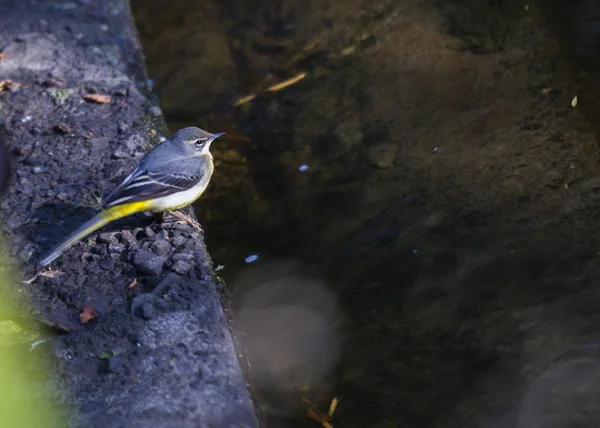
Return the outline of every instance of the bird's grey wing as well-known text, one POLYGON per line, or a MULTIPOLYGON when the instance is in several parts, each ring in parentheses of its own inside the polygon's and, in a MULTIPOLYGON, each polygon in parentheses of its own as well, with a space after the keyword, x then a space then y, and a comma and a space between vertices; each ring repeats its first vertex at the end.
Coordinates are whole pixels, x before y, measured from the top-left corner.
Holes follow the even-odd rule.
POLYGON ((189 189, 203 180, 206 173, 203 168, 205 160, 199 157, 192 157, 162 165, 158 170, 154 170, 140 167, 129 176, 112 192, 103 200, 103 207, 109 207, 123 203, 128 203, 142 201, 151 198, 163 197, 189 189))

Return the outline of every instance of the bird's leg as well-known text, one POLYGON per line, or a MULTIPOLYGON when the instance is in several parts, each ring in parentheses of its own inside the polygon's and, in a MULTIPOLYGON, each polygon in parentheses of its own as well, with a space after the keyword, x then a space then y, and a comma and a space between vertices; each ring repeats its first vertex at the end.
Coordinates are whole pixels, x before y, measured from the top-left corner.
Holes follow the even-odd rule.
POLYGON ((194 228, 201 232, 203 232, 203 230, 199 223, 177 210, 173 210, 175 211, 170 211, 170 215, 171 214, 181 220, 181 221, 190 225, 194 228))

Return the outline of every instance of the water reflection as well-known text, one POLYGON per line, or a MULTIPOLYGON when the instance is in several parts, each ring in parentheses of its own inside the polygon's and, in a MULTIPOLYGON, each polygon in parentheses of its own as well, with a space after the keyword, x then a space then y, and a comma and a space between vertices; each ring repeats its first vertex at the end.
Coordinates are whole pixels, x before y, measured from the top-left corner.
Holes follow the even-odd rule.
MULTIPOLYGON (((598 111, 591 82, 569 67, 538 6, 515 1, 347 1, 332 2, 267 0, 179 2, 176 8, 158 0, 134 2, 150 70, 172 128, 193 124, 229 132, 215 151, 218 164, 210 189, 197 207, 211 253, 238 299, 238 324, 248 335, 252 368, 271 426, 312 426, 301 405, 326 408, 334 395, 343 397, 332 420, 335 427, 435 427, 544 426, 542 403, 553 403, 539 393, 537 375, 566 350, 597 341, 597 280, 600 276, 597 224, 600 183, 596 159, 600 155, 594 131, 581 112, 592 118, 598 111), (290 367, 299 367, 303 376, 321 364, 326 365, 296 397, 275 393, 287 389, 290 367), (273 308, 268 297, 298 299, 291 311, 273 308), (307 266, 292 274, 281 257, 299 260, 307 266), (315 359, 314 346, 331 342, 323 360, 315 359), (303 73, 305 77, 279 90, 271 89, 303 73), (334 330, 338 306, 347 322, 334 330), (311 304, 336 305, 311 310, 311 304), (286 280, 265 281, 265 275, 286 280), (249 265, 247 257, 261 255, 249 265), (580 104, 570 106, 576 94, 580 104)), ((569 379, 575 384, 550 383, 569 392, 583 386, 579 371, 569 379)))

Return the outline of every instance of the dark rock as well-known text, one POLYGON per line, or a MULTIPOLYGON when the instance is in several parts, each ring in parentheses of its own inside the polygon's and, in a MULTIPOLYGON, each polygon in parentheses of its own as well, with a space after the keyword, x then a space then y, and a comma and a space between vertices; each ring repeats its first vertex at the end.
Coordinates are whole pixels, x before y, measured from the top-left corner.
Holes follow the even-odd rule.
POLYGON ((109 254, 119 254, 123 252, 125 248, 126 247, 122 244, 117 242, 115 243, 110 243, 108 246, 108 250, 109 254))
POLYGON ((152 243, 152 248, 156 253, 156 254, 160 256, 164 256, 168 254, 171 249, 171 245, 168 241, 164 240, 157 240, 152 243))
POLYGON ((153 106, 148 109, 148 113, 153 116, 156 117, 161 116, 161 109, 157 106, 153 106))
POLYGON ((40 166, 43 164, 43 160, 39 157, 33 157, 29 156, 31 157, 27 157, 24 161, 25 164, 29 166, 40 166))
POLYGON ((180 235, 179 236, 175 236, 171 241, 172 244, 176 247, 180 247, 184 245, 187 241, 188 240, 184 237, 180 235))
POLYGON ((155 309, 152 303, 148 301, 146 301, 141 307, 142 313, 142 317, 147 320, 153 318, 155 313, 155 309))
POLYGON ((181 275, 183 275, 187 273, 192 267, 192 265, 185 261, 182 260, 175 262, 172 268, 173 271, 181 275))
POLYGON ((32 172, 36 174, 38 174, 43 173, 48 171, 48 168, 44 166, 35 166, 32 168, 32 172))
POLYGON ((124 368, 124 359, 120 357, 112 357, 107 359, 107 371, 111 373, 116 373, 123 370, 124 368))
POLYGON ((156 235, 156 234, 150 227, 146 227, 144 230, 145 236, 150 239, 154 238, 156 235))
POLYGON ((118 150, 114 152, 113 151, 112 158, 115 159, 124 159, 129 157, 129 154, 123 151, 119 150, 118 150))
POLYGON ((116 237, 114 233, 100 233, 98 239, 100 242, 108 244, 116 244, 118 243, 118 239, 116 237))
POLYGON ((106 270, 112 270, 114 267, 114 260, 110 258, 103 258, 105 259, 101 259, 98 263, 100 268, 106 270))
POLYGON ((123 230, 119 233, 121 233, 121 241, 125 244, 130 246, 136 244, 137 240, 131 232, 127 230, 123 230))
POLYGON ((126 123, 120 123, 118 126, 117 130, 118 134, 124 134, 129 130, 130 126, 126 123))
POLYGON ((135 255, 133 259, 133 264, 138 272, 142 275, 160 275, 163 269, 166 260, 164 257, 158 256, 149 251, 143 250, 139 250, 135 255))
POLYGON ((194 257, 192 254, 186 253, 176 253, 171 258, 173 262, 184 261, 188 262, 192 261, 194 257))

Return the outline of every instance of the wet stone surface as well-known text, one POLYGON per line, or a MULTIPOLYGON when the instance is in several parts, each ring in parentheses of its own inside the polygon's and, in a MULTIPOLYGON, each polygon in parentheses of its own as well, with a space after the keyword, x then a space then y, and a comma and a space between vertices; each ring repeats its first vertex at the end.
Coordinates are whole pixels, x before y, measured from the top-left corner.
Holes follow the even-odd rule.
MULTIPOLYGON (((55 357, 53 382, 60 399, 73 406, 71 426, 109 427, 245 427, 255 426, 253 410, 219 297, 220 284, 215 277, 201 234, 186 225, 162 222, 142 214, 117 222, 88 237, 63 254, 51 267, 60 273, 51 277, 41 276, 29 284, 21 284, 22 295, 32 296, 35 316, 67 330, 48 345, 55 357), (97 309, 97 318, 82 325, 78 316, 86 305, 97 309)), ((142 57, 126 1, 113 0, 104 2, 75 2, 67 10, 50 1, 22 1, 5 4, 0 32, 6 56, 0 63, 1 77, 21 83, 18 89, 0 92, 0 115, 15 169, 13 184, 0 203, 1 212, 9 249, 25 280, 37 274, 36 258, 94 213, 100 199, 129 172, 141 155, 165 133, 163 122, 152 117, 161 115, 145 84, 142 57), (109 95, 109 102, 98 102, 82 98, 87 94, 109 95)))

